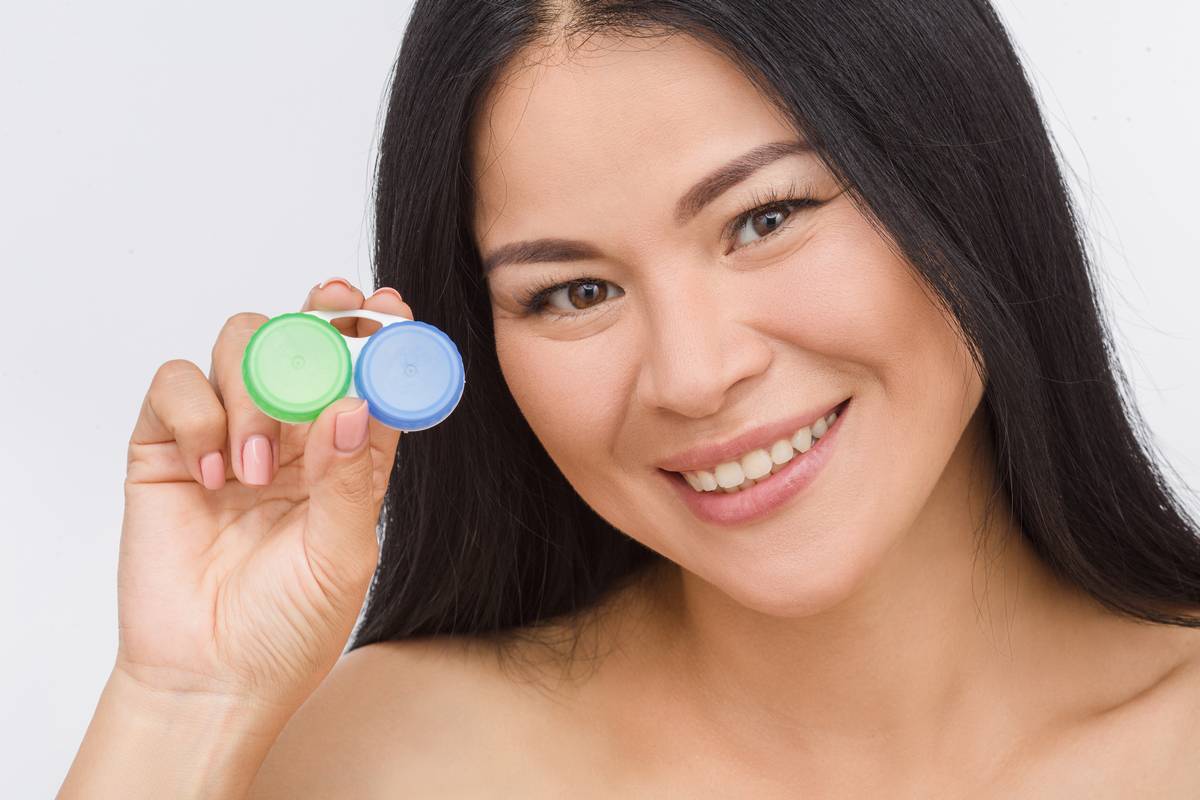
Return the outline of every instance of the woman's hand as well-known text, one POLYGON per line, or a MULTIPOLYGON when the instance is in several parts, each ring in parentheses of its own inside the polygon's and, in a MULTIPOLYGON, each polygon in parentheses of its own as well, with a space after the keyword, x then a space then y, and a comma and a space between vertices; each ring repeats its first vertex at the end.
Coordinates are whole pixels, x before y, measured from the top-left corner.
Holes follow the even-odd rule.
MULTIPOLYGON (((310 424, 281 424, 262 413, 248 397, 240 370, 244 348, 266 316, 244 312, 230 318, 217 336, 208 377, 192 362, 179 360, 163 363, 153 378, 130 441, 118 575, 119 647, 115 669, 148 689, 179 695, 208 695, 292 711, 300 705, 337 661, 352 629, 378 561, 376 525, 400 434, 368 416, 364 401, 342 397, 310 424)), ((411 310, 393 290, 381 290, 370 297, 338 279, 312 289, 302 309, 368 309, 412 318, 411 310)), ((349 335, 364 335, 378 324, 350 317, 334 324, 349 335)))

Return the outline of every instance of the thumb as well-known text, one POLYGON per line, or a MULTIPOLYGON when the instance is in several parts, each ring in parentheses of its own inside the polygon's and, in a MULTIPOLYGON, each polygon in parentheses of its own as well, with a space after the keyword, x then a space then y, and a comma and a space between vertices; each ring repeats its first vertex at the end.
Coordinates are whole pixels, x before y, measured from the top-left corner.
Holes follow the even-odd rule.
POLYGON ((309 495, 305 543, 310 564, 317 576, 326 579, 337 592, 363 593, 378 563, 377 525, 384 486, 376 487, 372 451, 369 442, 370 419, 367 403, 359 398, 341 398, 322 411, 309 430, 305 445, 304 466, 309 495))

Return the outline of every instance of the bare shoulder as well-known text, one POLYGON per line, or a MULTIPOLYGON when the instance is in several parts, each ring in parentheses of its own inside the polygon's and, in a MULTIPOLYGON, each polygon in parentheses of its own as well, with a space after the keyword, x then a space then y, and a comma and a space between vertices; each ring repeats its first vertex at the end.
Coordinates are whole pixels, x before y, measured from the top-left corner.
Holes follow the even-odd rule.
POLYGON ((649 648, 628 645, 628 631, 640 631, 641 597, 633 590, 619 591, 591 609, 507 632, 501 637, 438 636, 367 645, 344 655, 280 734, 256 778, 251 798, 370 797, 580 797, 588 791, 602 792, 619 770, 620 760, 612 742, 622 739, 611 699, 628 694, 629 676, 643 674, 636 669, 614 670, 611 653, 644 652, 649 648))
POLYGON ((1065 795, 1099 798, 1151 797, 1167 800, 1200 798, 1200 630, 1160 625, 1142 637, 1128 641, 1159 653, 1163 668, 1154 679, 1117 704, 1106 705, 1066 729, 1056 731, 1052 741, 1037 741, 1041 756, 1026 763, 1029 769, 1020 774, 1020 791, 1009 796, 1026 796, 1032 787, 1053 785, 1065 795))
MULTIPOLYGON (((1157 679, 1126 702, 1097 717, 1087 740, 1091 762, 1103 761, 1118 771, 1109 785, 1140 796, 1153 796, 1168 800, 1200 797, 1200 630, 1175 626, 1151 626, 1151 638, 1161 644, 1165 669, 1157 679)), ((1131 796, 1119 793, 1110 796, 1131 796)))
POLYGON ((1115 757, 1122 746, 1144 755, 1141 764, 1129 766, 1129 778, 1141 778, 1143 790, 1156 785, 1155 796, 1168 800, 1200 797, 1200 629, 1175 628, 1167 631, 1170 649, 1180 655, 1179 661, 1154 685, 1114 716, 1121 723, 1107 741, 1115 757), (1157 776, 1158 783, 1146 784, 1147 776, 1157 776))
POLYGON ((503 730, 508 724, 499 719, 497 702, 507 700, 497 674, 478 645, 458 637, 433 637, 367 645, 344 655, 285 727, 259 771, 249 797, 256 798, 357 797, 396 796, 398 791, 415 788, 436 795, 438 776, 462 778, 482 752, 495 752, 504 744, 503 730))
POLYGON ((284 728, 258 773, 250 798, 394 797, 406 793, 418 796, 549 796, 565 777, 556 775, 557 765, 567 768, 577 748, 555 730, 573 717, 563 697, 505 666, 492 642, 480 639, 442 636, 366 645, 345 655, 284 728), (530 748, 546 756, 538 770, 529 770, 530 748))

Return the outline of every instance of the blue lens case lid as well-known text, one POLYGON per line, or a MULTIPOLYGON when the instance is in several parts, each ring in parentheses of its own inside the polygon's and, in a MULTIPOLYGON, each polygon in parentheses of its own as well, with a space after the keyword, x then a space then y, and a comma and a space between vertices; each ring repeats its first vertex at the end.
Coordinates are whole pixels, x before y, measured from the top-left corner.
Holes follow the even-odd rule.
POLYGON ((357 395, 367 401, 371 414, 390 427, 405 431, 421 430, 435 426, 453 411, 462 397, 465 383, 465 373, 460 353, 451 339, 439 329, 421 321, 412 320, 387 324, 369 337, 358 354, 354 371, 354 382, 357 395))

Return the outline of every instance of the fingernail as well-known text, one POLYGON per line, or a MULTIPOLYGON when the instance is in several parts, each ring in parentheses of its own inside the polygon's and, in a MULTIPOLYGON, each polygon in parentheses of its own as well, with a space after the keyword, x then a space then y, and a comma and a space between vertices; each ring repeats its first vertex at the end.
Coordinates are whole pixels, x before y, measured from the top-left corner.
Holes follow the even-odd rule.
POLYGON ((199 462, 203 485, 210 490, 216 490, 223 487, 225 480, 225 472, 222 453, 218 450, 207 454, 201 458, 199 462))
POLYGON ((340 283, 349 289, 353 289, 352 284, 347 279, 339 277, 331 277, 318 284, 315 288, 318 289, 322 289, 333 283, 340 283))
POLYGON ((335 429, 334 436, 336 449, 343 452, 353 452, 363 445, 367 438, 368 418, 368 409, 366 401, 361 401, 358 408, 348 411, 338 413, 335 418, 335 429))
POLYGON ((243 476, 246 482, 253 485, 266 485, 270 482, 272 466, 272 447, 268 438, 260 433, 248 438, 243 446, 242 463, 243 476))
POLYGON ((381 294, 389 294, 399 301, 403 302, 403 299, 400 293, 394 288, 384 286, 386 287, 381 287, 374 292, 370 297, 374 297, 381 294))

